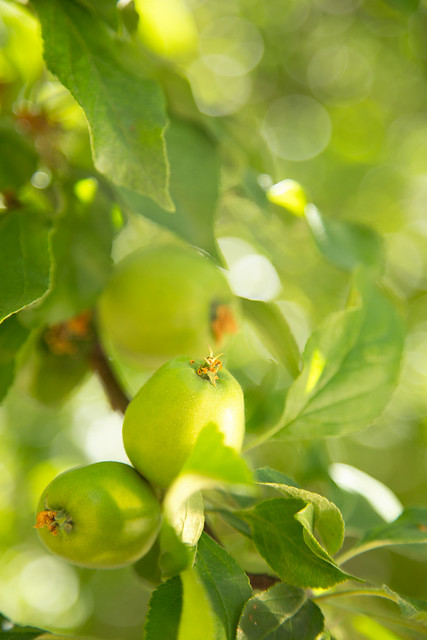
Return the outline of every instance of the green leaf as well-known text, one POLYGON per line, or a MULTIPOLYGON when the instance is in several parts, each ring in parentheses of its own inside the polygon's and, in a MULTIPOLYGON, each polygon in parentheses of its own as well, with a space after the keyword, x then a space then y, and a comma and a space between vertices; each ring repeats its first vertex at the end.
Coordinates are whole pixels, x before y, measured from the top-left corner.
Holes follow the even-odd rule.
POLYGON ((377 527, 370 532, 366 534, 360 543, 374 543, 381 542, 382 545, 387 544, 414 544, 427 542, 427 508, 412 507, 407 509, 395 520, 382 526, 377 527))
POLYGON ((177 576, 160 585, 154 592, 151 597, 143 637, 144 640, 177 640, 180 618, 181 616, 183 591, 181 579, 177 576))
POLYGON ((264 339, 267 346, 271 348, 272 352, 285 367, 294 378, 297 377, 300 371, 300 353, 298 347, 288 324, 285 318, 277 306, 271 303, 240 298, 243 311, 256 327, 264 339))
POLYGON ((175 529, 183 543, 192 546, 196 546, 202 533, 204 525, 204 502, 202 492, 197 492, 192 495, 185 501, 176 515, 173 524, 175 529))
POLYGON ((420 1, 418 0, 385 0, 385 2, 393 8, 406 14, 411 14, 417 11, 419 7, 420 1))
POLYGON ((193 449, 186 461, 180 473, 168 491, 164 501, 164 510, 167 518, 173 522, 182 504, 193 494, 204 489, 210 489, 226 485, 241 485, 244 490, 248 491, 252 489, 252 475, 245 462, 234 449, 223 445, 224 436, 213 423, 205 426, 200 433, 193 449))
POLYGON ((359 274, 357 279, 361 296, 359 303, 331 316, 314 332, 308 342, 303 355, 303 369, 300 375, 289 389, 282 424, 264 435, 264 440, 269 436, 284 438, 310 438, 340 435, 365 428, 371 424, 382 412, 387 404, 397 383, 404 340, 402 322, 393 305, 363 274, 359 274))
POLYGON ((268 210, 269 204, 266 192, 259 183, 259 173, 252 168, 248 168, 243 175, 242 186, 244 191, 250 200, 254 201, 261 210, 268 210))
POLYGON ((9 631, 0 631, 0 636, 1 640, 32 640, 38 638, 46 637, 47 638, 51 637, 50 634, 43 635, 45 634, 42 630, 37 630, 37 629, 33 631, 31 627, 21 627, 19 628, 15 628, 9 631))
POLYGON ((305 209, 305 215, 317 246, 326 259, 340 268, 350 271, 361 264, 379 271, 384 263, 384 249, 381 237, 372 229, 366 226, 344 221, 329 219, 322 215, 320 211, 313 205, 308 205, 305 209))
POLYGON ((205 588, 218 621, 221 631, 217 633, 217 639, 234 640, 239 618, 244 604, 251 595, 252 591, 249 581, 246 575, 224 548, 219 545, 207 535, 203 533, 198 543, 195 568, 205 588))
POLYGON ((396 545, 419 544, 427 543, 427 508, 412 507, 404 510, 402 514, 394 521, 378 526, 367 532, 355 546, 347 550, 341 557, 341 563, 350 558, 373 549, 396 545))
POLYGON ((119 192, 125 207, 150 219, 173 231, 190 243, 199 246, 215 257, 218 257, 217 247, 214 235, 214 216, 217 203, 220 165, 217 149, 210 137, 196 125, 174 119, 166 133, 166 138, 170 168, 170 192, 176 207, 175 215, 171 215, 160 206, 130 189, 120 189, 119 192))
POLYGON ((29 331, 21 325, 16 315, 14 315, 3 321, 0 325, 0 366, 3 366, 14 360, 17 352, 23 344, 28 335, 29 331))
POLYGON ((66 206, 56 221, 52 237, 53 269, 51 290, 39 306, 31 311, 35 319, 51 324, 63 321, 91 307, 104 287, 109 276, 112 267, 111 252, 113 233, 113 226, 111 218, 111 203, 103 190, 98 186, 94 193, 93 198, 83 202, 70 191, 66 194, 67 200, 66 206))
POLYGON ((261 502, 251 510, 238 512, 239 516, 248 522, 251 528, 255 545, 261 555, 267 562, 273 571, 284 581, 297 586, 304 587, 324 588, 344 581, 352 577, 338 568, 318 542, 315 548, 314 536, 311 536, 307 545, 306 537, 309 526, 298 521, 298 514, 308 506, 303 500, 296 498, 279 498, 261 502))
MULTIPOLYGON (((334 554, 341 548, 344 538, 344 522, 340 511, 337 506, 321 495, 292 486, 280 483, 260 481, 261 483, 277 490, 284 495, 294 498, 298 498, 313 506, 314 514, 314 526, 308 528, 310 534, 314 534, 314 527, 320 536, 327 550, 330 554, 334 554)), ((259 477, 259 472, 256 477, 259 477)))
POLYGON ((334 636, 330 635, 332 634, 327 630, 326 630, 315 640, 336 640, 334 636))
POLYGON ((201 640, 220 640, 216 633, 216 621, 209 600, 202 583, 194 570, 190 568, 158 587, 151 597, 144 633, 143 640, 201 640))
POLYGON ((218 515, 225 521, 233 527, 240 533, 246 537, 251 538, 252 536, 250 528, 242 519, 236 516, 233 512, 223 509, 210 509, 210 512, 218 515))
POLYGON ((5 318, 42 297, 48 289, 50 284, 49 225, 45 218, 33 210, 15 210, 0 216, 0 322, 5 318))
POLYGON ((361 614, 351 615, 351 629, 354 629, 363 640, 424 640, 425 636, 423 634, 422 638, 417 634, 414 635, 414 630, 412 629, 409 636, 405 633, 404 624, 401 628, 402 634, 396 635, 396 625, 399 625, 399 621, 391 619, 391 616, 387 616, 387 621, 385 624, 381 624, 372 617, 372 612, 368 615, 361 614))
POLYGON ((163 552, 161 563, 163 575, 172 575, 188 567, 192 558, 191 547, 195 545, 202 531, 204 520, 200 491, 231 484, 249 491, 248 487, 252 488, 252 475, 246 464, 236 451, 224 445, 224 436, 213 423, 205 426, 199 435, 192 451, 181 471, 166 494, 163 505, 165 518, 161 535, 161 545, 163 552))
POLYGON ((26 340, 29 334, 28 330, 22 326, 15 315, 4 320, 0 325, 0 401, 2 401, 6 395, 9 388, 13 381, 15 366, 15 359, 19 350, 26 340))
POLYGON ((160 545, 159 567, 161 572, 162 579, 166 579, 177 575, 188 568, 192 563, 194 555, 190 547, 184 544, 177 533, 174 528, 166 518, 163 522, 159 537, 160 545))
POLYGON ((382 588, 383 594, 388 594, 391 599, 395 598, 395 601, 398 605, 404 617, 413 618, 420 621, 427 622, 427 601, 402 595, 392 590, 387 586, 385 584, 382 588))
POLYGON ((254 471, 254 476, 256 481, 260 483, 271 483, 276 484, 285 485, 289 487, 299 488, 296 482, 283 473, 269 467, 262 467, 254 471))
POLYGON ((246 463, 235 450, 228 446, 224 445, 224 437, 215 424, 211 423, 203 428, 190 455, 187 459, 180 474, 185 475, 191 474, 203 476, 217 484, 240 484, 244 485, 252 483, 252 475, 246 463))
POLYGON ((315 603, 307 599, 305 592, 301 589, 285 584, 279 583, 267 590, 252 597, 245 606, 239 625, 237 640, 315 640, 324 628, 324 621, 322 613, 315 603))
POLYGON ((202 638, 205 640, 222 640, 221 636, 216 633, 216 620, 209 599, 201 581, 194 569, 188 569, 181 574, 183 586, 183 604, 178 636, 178 640, 199 640, 202 638))
POLYGON ((375 586, 366 585, 362 587, 358 587, 346 589, 335 589, 330 591, 326 591, 313 598, 317 601, 327 600, 330 598, 350 598, 354 597, 359 598, 360 596, 384 598, 395 603, 399 607, 401 614, 405 617, 421 623, 427 622, 427 602, 423 600, 402 595, 389 588, 386 584, 379 587, 375 586))
POLYGON ((331 481, 327 488, 327 493, 338 507, 342 514, 345 522, 346 532, 350 537, 360 538, 367 531, 385 522, 383 517, 377 512, 365 496, 360 493, 355 493, 340 487, 331 481))
POLYGON ((81 636, 73 636, 73 637, 61 635, 53 634, 37 628, 28 626, 22 626, 16 625, 0 613, 0 636, 1 640, 35 640, 36 638, 39 640, 68 640, 79 640, 86 640, 81 636))
POLYGON ((90 6, 94 12, 100 16, 112 29, 117 29, 118 23, 118 13, 117 0, 76 0, 81 6, 86 8, 90 6))
POLYGON ((166 514, 163 523, 160 535, 160 566, 163 578, 175 575, 186 569, 193 562, 197 543, 204 528, 204 503, 202 494, 198 492, 191 495, 181 504, 180 508, 175 508, 173 514, 166 514))
POLYGON ((29 180, 37 167, 38 158, 33 146, 20 134, 11 126, 4 122, 0 124, 0 143, 2 151, 0 157, 0 191, 9 190, 16 191, 29 180))
POLYGON ((168 192, 168 170, 163 135, 167 123, 164 100, 160 88, 155 82, 138 77, 125 68, 114 53, 117 43, 104 23, 73 2, 57 0, 35 0, 34 4, 38 11, 41 23, 44 42, 44 54, 48 68, 70 92, 83 109, 89 124, 95 167, 116 184, 132 189, 153 199, 166 209, 174 210, 168 192))
POLYGON ((132 566, 134 570, 140 578, 152 585, 158 586, 162 581, 162 573, 159 565, 160 557, 160 543, 158 537, 149 551, 139 560, 132 566))
POLYGON ((306 544, 316 555, 327 560, 331 559, 328 553, 322 546, 315 536, 314 532, 315 510, 313 503, 309 502, 299 512, 294 515, 295 519, 303 525, 303 536, 306 544))
POLYGON ((35 639, 44 640, 66 640, 67 636, 52 634, 41 629, 35 628, 35 627, 15 625, 0 613, 0 636, 1 640, 31 640, 35 639))
MULTIPOLYGON (((3 35, 1 45, 2 69, 3 82, 7 85, 18 74, 24 85, 32 85, 39 77, 43 69, 42 48, 41 39, 36 19, 30 10, 21 4, 9 2, 2 0, 0 4, 0 13, 3 35)), ((8 92, 5 86, 6 90, 2 95, 2 113, 5 113, 8 105, 8 92)), ((4 147, 2 142, 2 157, 8 157, 3 155, 4 147)), ((15 104, 21 103, 20 98, 15 104)), ((22 85, 17 90, 22 91, 22 85)), ((18 96, 14 95, 14 102, 18 96)))
MULTIPOLYGON (((247 435, 260 433, 266 430, 270 426, 275 425, 282 415, 284 409, 286 397, 282 382, 284 374, 282 364, 271 359, 267 364, 267 368, 261 380, 257 381, 250 378, 245 374, 244 367, 240 369, 238 373, 240 383, 244 389, 245 409, 245 427, 247 435)), ((285 373, 286 381, 285 386, 289 386, 289 376, 285 373)))

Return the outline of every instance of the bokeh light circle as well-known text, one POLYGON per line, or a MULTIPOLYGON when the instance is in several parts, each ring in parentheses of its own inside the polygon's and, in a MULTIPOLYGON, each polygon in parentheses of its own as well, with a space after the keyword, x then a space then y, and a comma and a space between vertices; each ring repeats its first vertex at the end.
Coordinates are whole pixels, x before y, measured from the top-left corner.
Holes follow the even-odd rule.
POLYGON ((323 102, 336 106, 345 106, 357 103, 367 97, 371 89, 373 78, 372 68, 368 60, 358 51, 350 47, 338 45, 324 48, 314 55, 309 64, 307 72, 308 84, 315 95, 323 102))
POLYGON ((278 99, 270 107, 265 116, 262 127, 262 133, 271 150, 279 156, 288 160, 301 161, 310 159, 321 153, 327 146, 331 137, 332 127, 331 120, 327 111, 319 102, 307 96, 295 94, 278 99))
POLYGON ((363 0, 317 0, 320 8, 327 12, 332 14, 336 14, 340 15, 354 12, 362 3, 363 0))
POLYGON ((247 74, 234 77, 232 76, 225 76, 214 72, 205 62, 203 58, 197 60, 188 68, 187 73, 196 103, 201 112, 211 116, 221 116, 233 113, 246 103, 251 93, 252 87, 251 77, 247 74))
POLYGON ((23 596, 28 603, 35 609, 48 612, 54 609, 58 614, 64 612, 74 605, 78 598, 79 594, 79 582, 78 577, 74 569, 53 557, 47 557, 43 556, 36 559, 26 565, 21 574, 20 585, 23 596), (41 576, 46 576, 42 580, 41 576))
POLYGON ((260 32, 253 23, 235 16, 221 18, 210 23, 201 34, 200 41, 200 53, 205 64, 216 73, 225 76, 239 76, 249 72, 256 66, 262 57, 264 50, 264 43, 260 32))

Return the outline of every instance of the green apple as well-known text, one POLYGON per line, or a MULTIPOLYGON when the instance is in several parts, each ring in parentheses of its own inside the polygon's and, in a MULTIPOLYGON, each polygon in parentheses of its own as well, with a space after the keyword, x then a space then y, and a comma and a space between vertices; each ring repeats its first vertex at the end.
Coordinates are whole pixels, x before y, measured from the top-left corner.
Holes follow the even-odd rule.
POLYGON ((94 336, 91 323, 92 319, 91 313, 87 311, 65 321, 44 328, 40 334, 34 337, 32 343, 28 345, 26 355, 18 379, 24 391, 28 392, 41 403, 48 406, 54 406, 63 403, 90 371, 89 360, 93 346, 94 336))
POLYGON ((238 451, 241 450, 244 434, 244 402, 242 389, 234 377, 222 366, 218 357, 211 356, 203 360, 195 361, 187 357, 176 358, 161 366, 139 391, 130 403, 125 413, 123 428, 123 438, 125 449, 134 467, 153 484, 164 488, 168 487, 179 472, 191 451, 200 432, 206 424, 213 423, 224 435, 224 443, 238 451))
POLYGON ((67 471, 59 475, 47 487, 39 500, 36 525, 40 539, 49 550, 76 565, 95 568, 110 568, 123 566, 133 563, 149 551, 157 535, 160 522, 160 506, 150 487, 131 466, 118 462, 100 462, 67 471))
POLYGON ((236 301, 222 272, 210 259, 189 248, 168 245, 139 250, 131 254, 118 264, 98 304, 98 320, 101 336, 115 349, 130 360, 156 367, 174 356, 190 353, 202 358, 209 348, 220 348, 226 336, 236 331, 236 301))

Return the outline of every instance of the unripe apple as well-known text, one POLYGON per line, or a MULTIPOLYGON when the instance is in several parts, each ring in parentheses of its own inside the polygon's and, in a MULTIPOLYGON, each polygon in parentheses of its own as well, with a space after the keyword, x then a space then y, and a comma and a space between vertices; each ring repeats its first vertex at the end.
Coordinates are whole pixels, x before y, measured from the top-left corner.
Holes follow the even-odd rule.
POLYGON ((173 245, 139 250, 131 254, 118 264, 99 302, 98 309, 98 318, 101 334, 117 351, 134 361, 155 367, 173 357, 186 353, 192 353, 201 358, 209 347, 221 347, 227 334, 236 332, 236 301, 222 272, 212 261, 191 249, 173 245))
POLYGON ((63 403, 82 381, 89 372, 89 359, 93 346, 94 336, 91 323, 93 315, 87 311, 65 321, 48 326, 38 335, 27 349, 26 357, 20 371, 19 383, 24 391, 28 392, 41 403, 48 406, 54 406, 63 403))
POLYGON ((147 553, 156 538, 160 521, 160 506, 150 487, 131 466, 118 462, 101 462, 69 470, 56 477, 47 487, 39 500, 36 525, 40 539, 49 550, 76 565, 92 568, 113 568, 133 563, 147 553))
POLYGON ((218 357, 210 356, 203 360, 195 361, 187 357, 176 358, 161 366, 139 391, 130 403, 126 411, 123 426, 123 440, 126 451, 134 467, 153 484, 164 488, 168 487, 178 474, 194 446, 200 432, 205 425, 213 423, 224 436, 224 444, 240 452, 244 435, 244 402, 242 389, 236 379, 223 367, 218 357))

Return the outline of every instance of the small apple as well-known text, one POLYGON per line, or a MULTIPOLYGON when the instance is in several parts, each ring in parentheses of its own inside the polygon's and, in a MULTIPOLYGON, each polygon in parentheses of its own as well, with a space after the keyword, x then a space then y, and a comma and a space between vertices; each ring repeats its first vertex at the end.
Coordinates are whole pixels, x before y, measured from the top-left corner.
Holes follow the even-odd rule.
POLYGON ((171 245, 139 250, 131 254, 118 264, 98 304, 98 320, 101 336, 121 354, 134 362, 155 367, 173 357, 186 353, 192 353, 202 358, 208 347, 221 348, 227 335, 237 331, 236 312, 236 301, 222 272, 211 260, 192 249, 171 245))
POLYGON ((153 484, 163 488, 167 488, 178 474, 191 451, 201 430, 209 423, 214 423, 224 435, 224 444, 240 452, 244 435, 244 402, 242 389, 230 372, 223 368, 219 358, 211 355, 203 360, 195 361, 187 357, 180 357, 173 359, 160 367, 139 391, 130 403, 125 413, 123 428, 123 438, 125 449, 134 467, 153 484))
POLYGON ((35 526, 41 540, 49 550, 73 563, 84 567, 101 568, 121 567, 133 563, 147 553, 156 538, 160 521, 160 506, 150 487, 131 466, 118 462, 100 462, 69 470, 56 477, 47 487, 40 498, 35 526))

